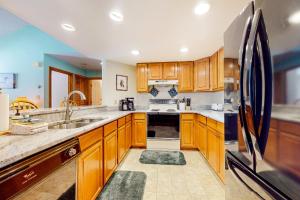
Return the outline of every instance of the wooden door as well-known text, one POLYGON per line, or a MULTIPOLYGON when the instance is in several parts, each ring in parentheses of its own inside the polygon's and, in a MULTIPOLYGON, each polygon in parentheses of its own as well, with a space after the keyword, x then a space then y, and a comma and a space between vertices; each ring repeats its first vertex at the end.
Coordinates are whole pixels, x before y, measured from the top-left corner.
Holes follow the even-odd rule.
POLYGON ((163 63, 163 79, 166 80, 176 80, 178 79, 177 72, 177 63, 175 62, 169 62, 167 63, 163 63))
POLYGON ((101 140, 86 150, 81 153, 78 159, 77 163, 78 177, 77 175, 78 181, 77 179, 78 186, 77 190, 78 194, 78 199, 81 200, 88 200, 95 199, 103 187, 103 147, 102 140, 101 140))
POLYGON ((215 130, 214 130, 209 127, 207 127, 208 145, 208 160, 210 164, 216 172, 217 173, 221 172, 220 171, 220 151, 220 140, 218 135, 215 130))
POLYGON ((210 68, 209 63, 210 63, 209 58, 203 58, 205 59, 201 59, 194 62, 194 91, 208 91, 210 88, 210 81, 209 83, 210 77, 209 72, 210 68))
POLYGON ((148 75, 147 64, 137 64, 137 92, 148 92, 148 75))
POLYGON ((218 52, 217 52, 211 56, 210 59, 210 90, 217 90, 218 88, 218 52))
POLYGON ((163 72, 162 63, 151 63, 149 64, 148 65, 148 80, 162 80, 163 78, 163 72))
POLYGON ((118 152, 117 145, 117 130, 114 130, 113 132, 108 135, 104 138, 104 183, 106 183, 110 177, 117 166, 117 150, 118 152))
POLYGON ((219 176, 224 183, 225 173, 225 148, 224 141, 225 143, 224 138, 224 133, 222 133, 219 138, 221 140, 219 141, 220 147, 220 167, 219 167, 220 169, 219 176))
POLYGON ((179 62, 178 65, 178 75, 179 83, 178 88, 179 92, 191 92, 193 91, 194 83, 193 66, 193 62, 179 62))
POLYGON ((133 128, 132 143, 133 141, 132 146, 137 147, 146 147, 146 139, 147 135, 146 130, 147 126, 146 124, 146 120, 142 119, 134 119, 133 122, 133 128))
POLYGON ((224 48, 220 48, 222 49, 219 49, 218 54, 218 81, 217 85, 218 89, 223 89, 224 87, 224 48))
POLYGON ((200 128, 200 124, 197 120, 195 123, 195 127, 194 134, 195 135, 194 140, 195 138, 194 144, 197 149, 200 150, 200 133, 199 135, 200 128))
POLYGON ((207 134, 206 125, 205 125, 201 123, 199 125, 199 145, 200 151, 203 155, 203 156, 207 158, 207 134))
POLYGON ((180 144, 182 149, 191 149, 195 147, 195 141, 194 131, 195 133, 194 126, 194 115, 192 114, 182 114, 180 120, 180 144))
POLYGON ((126 152, 127 147, 126 146, 126 134, 125 129, 126 131, 125 127, 126 129, 125 125, 124 125, 119 128, 118 129, 118 163, 120 163, 124 157, 126 152))
POLYGON ((131 147, 131 140, 132 136, 131 138, 132 132, 131 121, 130 121, 126 123, 126 147, 128 151, 131 147))

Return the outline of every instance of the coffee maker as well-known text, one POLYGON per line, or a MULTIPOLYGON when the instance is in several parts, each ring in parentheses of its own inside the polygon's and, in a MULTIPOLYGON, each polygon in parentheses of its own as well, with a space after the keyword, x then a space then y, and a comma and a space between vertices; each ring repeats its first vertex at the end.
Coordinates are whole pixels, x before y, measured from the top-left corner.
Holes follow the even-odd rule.
POLYGON ((127 105, 127 109, 132 111, 135 110, 134 105, 134 98, 130 97, 132 98, 126 98, 127 105))
POLYGON ((127 100, 123 99, 122 98, 119 102, 119 110, 122 111, 127 111, 128 109, 127 100))

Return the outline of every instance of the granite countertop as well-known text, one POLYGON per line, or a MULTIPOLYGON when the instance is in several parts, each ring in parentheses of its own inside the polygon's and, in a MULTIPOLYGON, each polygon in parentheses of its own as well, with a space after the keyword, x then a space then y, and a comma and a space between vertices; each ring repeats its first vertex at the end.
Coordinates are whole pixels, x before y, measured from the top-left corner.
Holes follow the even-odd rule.
MULTIPOLYGON (((78 136, 89 131, 102 126, 117 119, 125 116, 131 113, 143 112, 147 112, 147 110, 138 110, 134 111, 102 111, 96 114, 92 114, 79 117, 82 118, 97 118, 101 117, 106 119, 101 121, 92 123, 86 126, 74 129, 50 129, 45 132, 32 135, 12 135, 12 134, 0 136, 0 169, 13 163, 44 150, 65 141, 78 136)), ((215 111, 205 110, 193 110, 191 111, 178 111, 178 113, 195 113, 200 114, 213 119, 220 122, 224 123, 224 113, 215 111)))

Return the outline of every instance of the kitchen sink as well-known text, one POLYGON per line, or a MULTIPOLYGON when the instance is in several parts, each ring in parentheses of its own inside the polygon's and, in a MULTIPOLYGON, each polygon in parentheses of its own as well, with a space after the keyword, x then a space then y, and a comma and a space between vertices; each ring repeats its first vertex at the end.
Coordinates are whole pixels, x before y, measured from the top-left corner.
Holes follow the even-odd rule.
POLYGON ((68 122, 65 121, 56 123, 53 124, 48 127, 50 129, 74 129, 86 126, 91 124, 92 123, 101 121, 107 118, 100 118, 87 118, 75 120, 72 120, 68 122))

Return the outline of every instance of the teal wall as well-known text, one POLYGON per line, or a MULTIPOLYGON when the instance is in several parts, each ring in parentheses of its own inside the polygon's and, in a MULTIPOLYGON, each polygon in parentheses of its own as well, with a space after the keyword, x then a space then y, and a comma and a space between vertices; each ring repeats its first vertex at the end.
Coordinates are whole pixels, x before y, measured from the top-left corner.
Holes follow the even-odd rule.
POLYGON ((26 96, 30 99, 36 101, 39 99, 42 105, 47 107, 48 103, 48 81, 49 65, 67 71, 85 76, 93 77, 96 76, 101 76, 101 72, 88 71, 77 68, 67 63, 57 59, 47 54, 54 54, 72 56, 82 56, 80 53, 49 35, 30 25, 28 25, 10 34, 0 37, 0 73, 17 73, 17 89, 7 89, 3 92, 10 94, 10 99, 12 100, 19 96, 26 96), (33 65, 38 62, 43 64, 42 68, 33 65))

